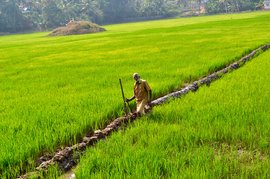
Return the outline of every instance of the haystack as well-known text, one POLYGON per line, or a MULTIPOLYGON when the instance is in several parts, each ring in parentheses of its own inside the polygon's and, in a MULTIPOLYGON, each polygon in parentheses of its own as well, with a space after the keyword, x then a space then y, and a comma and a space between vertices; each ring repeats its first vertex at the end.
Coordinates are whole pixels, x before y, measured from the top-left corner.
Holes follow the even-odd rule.
POLYGON ((66 26, 57 28, 52 31, 53 32, 48 35, 51 36, 64 36, 68 35, 83 34, 93 33, 102 32, 107 30, 94 23, 86 21, 70 21, 66 26))

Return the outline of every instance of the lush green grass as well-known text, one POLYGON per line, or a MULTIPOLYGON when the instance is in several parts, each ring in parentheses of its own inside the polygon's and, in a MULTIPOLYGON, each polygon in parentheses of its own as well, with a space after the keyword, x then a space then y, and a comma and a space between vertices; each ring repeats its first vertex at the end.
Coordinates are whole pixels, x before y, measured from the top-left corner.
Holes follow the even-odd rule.
POLYGON ((88 35, 82 35, 66 37, 45 37, 46 33, 41 33, 0 37, 0 118, 0 147, 0 175, 6 176, 6 172, 11 176, 16 175, 24 163, 34 164, 34 159, 43 151, 53 151, 57 146, 76 141, 76 138, 88 130, 101 126, 113 116, 120 114, 122 102, 118 79, 122 78, 127 96, 131 96, 133 83, 131 76, 133 72, 139 72, 143 78, 147 79, 154 90, 154 97, 177 88, 187 81, 206 74, 238 57, 249 50, 269 42, 270 12, 261 13, 257 12, 237 15, 227 15, 155 21, 139 23, 124 24, 107 26, 108 31, 104 33, 88 35))
POLYGON ((108 140, 100 142, 95 148, 89 149, 76 170, 77 178, 191 178, 268 178, 270 170, 269 144, 270 132, 270 114, 269 102, 270 94, 269 90, 270 86, 270 73, 269 69, 270 65, 270 52, 266 52, 239 70, 229 74, 218 81, 214 82, 210 87, 203 87, 196 93, 191 93, 185 96, 181 99, 175 100, 167 104, 154 108, 153 112, 148 116, 137 121, 126 130, 113 134, 108 140))

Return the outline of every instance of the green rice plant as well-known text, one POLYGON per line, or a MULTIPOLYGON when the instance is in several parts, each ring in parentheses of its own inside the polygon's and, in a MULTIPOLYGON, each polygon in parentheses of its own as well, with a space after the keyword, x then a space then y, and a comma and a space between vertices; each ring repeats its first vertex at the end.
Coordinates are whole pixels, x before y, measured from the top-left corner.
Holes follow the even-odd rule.
POLYGON ((270 35, 268 30, 270 26, 269 18, 270 12, 256 12, 239 14, 165 20, 113 25, 106 26, 107 31, 99 34, 83 35, 63 37, 48 37, 46 33, 41 33, 5 36, 0 36, 0 139, 0 178, 11 178, 17 176, 21 171, 30 170, 35 166, 35 159, 42 154, 53 151, 58 147, 74 143, 87 132, 101 127, 111 119, 122 114, 122 102, 118 79, 122 78, 126 95, 131 97, 133 84, 132 73, 137 72, 148 81, 154 91, 154 98, 180 87, 186 82, 205 75, 231 62, 247 51, 269 42, 270 35))
POLYGON ((85 156, 83 156, 79 165, 75 170, 77 178, 268 178, 270 170, 269 146, 270 131, 269 133, 270 121, 270 114, 269 102, 270 94, 269 90, 270 86, 269 72, 270 62, 270 52, 266 52, 238 70, 228 74, 217 81, 212 83, 210 87, 205 86, 201 88, 195 93, 190 93, 180 99, 169 101, 171 102, 154 108, 151 114, 130 124, 126 130, 115 133, 108 140, 99 142, 95 148, 88 149, 85 156))

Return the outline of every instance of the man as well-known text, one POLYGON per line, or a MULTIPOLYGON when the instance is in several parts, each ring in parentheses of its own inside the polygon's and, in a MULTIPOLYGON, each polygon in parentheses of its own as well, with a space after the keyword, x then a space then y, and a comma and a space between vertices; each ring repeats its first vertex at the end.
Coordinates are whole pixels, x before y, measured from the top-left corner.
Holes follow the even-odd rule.
POLYGON ((133 101, 131 100, 136 99, 136 105, 137 107, 136 112, 138 115, 142 115, 146 113, 145 112, 144 109, 147 103, 148 105, 151 101, 152 95, 152 91, 150 87, 147 82, 147 81, 140 79, 140 77, 138 73, 134 73, 133 76, 134 80, 136 81, 134 85, 134 96, 129 99, 126 99, 126 102, 133 101))

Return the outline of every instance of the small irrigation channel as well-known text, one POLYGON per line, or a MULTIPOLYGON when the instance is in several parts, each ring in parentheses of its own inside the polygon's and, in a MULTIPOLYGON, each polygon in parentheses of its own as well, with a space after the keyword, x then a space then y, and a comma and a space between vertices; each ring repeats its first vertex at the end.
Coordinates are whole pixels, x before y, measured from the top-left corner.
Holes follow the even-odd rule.
MULTIPOLYGON (((81 157, 84 153, 87 147, 93 147, 100 140, 104 140, 112 134, 112 133, 121 129, 125 129, 125 127, 139 117, 133 114, 129 114, 115 119, 104 128, 91 132, 82 139, 80 143, 75 144, 71 146, 66 146, 65 148, 57 150, 54 154, 43 156, 37 159, 37 166, 35 171, 21 175, 17 179, 24 179, 29 178, 33 176, 39 176, 45 174, 49 167, 54 165, 58 165, 60 169, 64 174, 61 178, 75 178, 75 176, 72 172, 71 169, 75 167, 79 162, 81 157)), ((171 99, 178 98, 192 91, 193 92, 197 91, 201 86, 205 85, 209 86, 212 82, 220 78, 226 74, 237 69, 242 66, 248 61, 254 58, 264 52, 270 48, 270 44, 266 44, 254 50, 247 55, 229 65, 224 67, 217 71, 205 77, 199 79, 190 84, 176 92, 173 92, 164 96, 154 100, 151 103, 151 107, 146 111, 150 112, 152 108, 158 105, 161 105, 171 99)))

